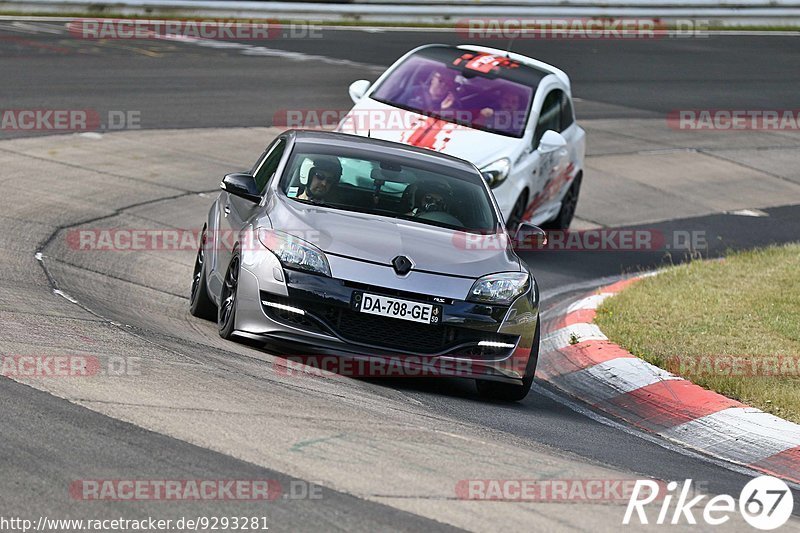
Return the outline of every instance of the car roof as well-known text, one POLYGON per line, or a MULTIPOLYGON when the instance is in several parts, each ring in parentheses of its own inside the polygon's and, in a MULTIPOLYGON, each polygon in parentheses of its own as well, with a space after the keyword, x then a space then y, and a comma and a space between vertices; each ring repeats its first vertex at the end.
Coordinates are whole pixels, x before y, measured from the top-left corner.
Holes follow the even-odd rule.
MULTIPOLYGON (((492 53, 482 50, 473 50, 463 47, 447 45, 432 44, 419 47, 411 51, 406 57, 422 57, 442 64, 468 78, 478 75, 492 79, 497 78, 508 80, 536 90, 542 80, 552 74, 550 71, 539 68, 535 65, 506 56, 504 52, 492 53)), ((528 57, 526 61, 532 61, 528 57)))
POLYGON ((526 66, 547 74, 553 74, 570 89, 570 82, 569 78, 565 72, 552 65, 536 59, 517 53, 488 47, 472 45, 459 45, 454 48, 493 55, 506 57, 519 62, 526 66))
POLYGON ((421 163, 426 163, 445 165, 460 169, 472 173, 477 173, 473 164, 465 160, 449 155, 427 149, 379 139, 337 132, 314 130, 300 130, 296 129, 285 132, 295 137, 295 143, 316 143, 328 146, 339 146, 343 148, 352 150, 379 151, 395 156, 411 158, 421 163))

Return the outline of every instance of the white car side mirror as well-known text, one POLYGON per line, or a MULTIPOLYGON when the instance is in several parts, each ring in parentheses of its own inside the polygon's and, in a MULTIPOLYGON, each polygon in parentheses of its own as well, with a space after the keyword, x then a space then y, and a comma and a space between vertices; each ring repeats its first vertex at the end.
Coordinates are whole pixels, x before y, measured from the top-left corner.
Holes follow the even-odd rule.
POLYGON ((357 80, 350 85, 348 91, 351 98, 354 103, 356 103, 363 97, 370 87, 371 83, 366 80, 357 80))
POLYGON ((559 133, 553 130, 547 130, 543 135, 537 149, 543 153, 550 153, 565 147, 567 143, 563 136, 559 133))

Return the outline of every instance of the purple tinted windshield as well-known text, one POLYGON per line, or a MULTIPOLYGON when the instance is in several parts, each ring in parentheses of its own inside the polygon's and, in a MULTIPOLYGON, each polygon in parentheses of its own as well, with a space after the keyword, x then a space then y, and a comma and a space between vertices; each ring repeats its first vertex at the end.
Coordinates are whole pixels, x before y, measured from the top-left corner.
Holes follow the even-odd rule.
POLYGON ((412 55, 385 79, 371 96, 375 100, 425 115, 438 117, 450 122, 460 123, 475 128, 514 137, 522 137, 526 126, 534 90, 530 87, 500 78, 492 78, 476 75, 467 78, 438 60, 412 55))

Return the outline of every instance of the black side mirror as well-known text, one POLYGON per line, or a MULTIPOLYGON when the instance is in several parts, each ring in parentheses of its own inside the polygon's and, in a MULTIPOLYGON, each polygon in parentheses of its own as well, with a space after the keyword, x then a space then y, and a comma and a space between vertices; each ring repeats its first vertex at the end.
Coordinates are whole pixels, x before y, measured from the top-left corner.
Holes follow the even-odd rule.
POLYGON ((220 188, 233 195, 241 197, 258 204, 262 198, 256 184, 255 179, 250 173, 233 173, 225 176, 220 184, 220 188))
POLYGON ((513 247, 519 249, 529 251, 543 248, 547 243, 547 234, 543 229, 531 223, 524 222, 520 223, 513 238, 513 247))

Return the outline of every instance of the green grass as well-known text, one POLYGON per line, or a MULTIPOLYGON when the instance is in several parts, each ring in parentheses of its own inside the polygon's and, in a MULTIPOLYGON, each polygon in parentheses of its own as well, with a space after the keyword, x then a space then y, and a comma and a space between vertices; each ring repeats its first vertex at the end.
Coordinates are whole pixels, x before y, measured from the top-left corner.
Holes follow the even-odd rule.
POLYGON ((800 423, 800 370, 793 366, 800 360, 800 243, 732 254, 720 261, 699 261, 671 268, 657 276, 643 279, 619 294, 606 300, 598 310, 596 322, 610 339, 646 361, 691 380, 700 385, 784 418, 800 423), (729 365, 734 359, 725 356, 735 356, 736 366, 729 365), (752 368, 769 370, 752 372, 752 368))

